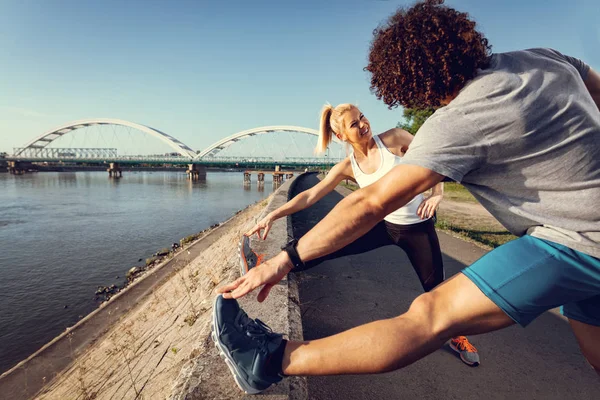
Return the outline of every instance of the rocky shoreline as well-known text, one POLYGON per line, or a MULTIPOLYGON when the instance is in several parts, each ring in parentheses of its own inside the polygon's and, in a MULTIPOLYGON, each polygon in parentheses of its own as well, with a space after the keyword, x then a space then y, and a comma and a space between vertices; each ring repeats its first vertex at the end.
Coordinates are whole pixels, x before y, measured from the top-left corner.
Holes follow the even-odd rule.
MULTIPOLYGON (((101 306, 115 295, 124 290, 141 277, 150 272, 157 266, 162 264, 166 261, 171 259, 184 250, 190 244, 205 236, 221 225, 255 204, 250 205, 237 211, 226 221, 214 224, 209 227, 198 232, 180 239, 179 243, 173 243, 170 248, 164 248, 156 252, 146 259, 140 258, 138 262, 146 261, 144 265, 132 266, 125 275, 125 282, 121 285, 113 284, 109 286, 98 286, 96 291, 94 300, 101 306)), ((119 275, 115 278, 119 279, 119 275)))

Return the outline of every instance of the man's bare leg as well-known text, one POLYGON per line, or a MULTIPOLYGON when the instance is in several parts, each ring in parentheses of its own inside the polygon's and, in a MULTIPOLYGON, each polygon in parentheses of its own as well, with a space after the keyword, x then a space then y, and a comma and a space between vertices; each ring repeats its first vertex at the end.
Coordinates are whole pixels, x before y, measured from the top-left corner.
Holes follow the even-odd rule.
POLYGON ((587 324, 575 320, 569 319, 570 326, 574 332, 583 354, 599 376, 600 376, 600 327, 587 324))
POLYGON ((504 328, 513 324, 513 320, 481 292, 482 291, 463 274, 458 274, 437 287, 431 292, 422 294, 412 304, 408 312, 398 317, 366 324, 327 338, 305 342, 289 342, 286 347, 283 360, 283 372, 287 375, 322 375, 379 373, 398 369, 408 365, 439 349, 447 340, 456 335, 480 334, 504 328))

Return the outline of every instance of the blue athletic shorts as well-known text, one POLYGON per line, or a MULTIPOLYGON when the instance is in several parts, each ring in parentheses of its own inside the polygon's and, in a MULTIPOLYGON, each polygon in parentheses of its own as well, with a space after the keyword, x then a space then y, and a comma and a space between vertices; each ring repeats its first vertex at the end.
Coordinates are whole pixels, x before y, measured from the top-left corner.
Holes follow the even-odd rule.
POLYGON ((462 272, 477 285, 480 290, 516 322, 524 327, 545 311, 563 305, 562 312, 568 318, 592 325, 600 326, 600 259, 585 254, 553 242, 526 235, 503 245, 486 254, 462 272))

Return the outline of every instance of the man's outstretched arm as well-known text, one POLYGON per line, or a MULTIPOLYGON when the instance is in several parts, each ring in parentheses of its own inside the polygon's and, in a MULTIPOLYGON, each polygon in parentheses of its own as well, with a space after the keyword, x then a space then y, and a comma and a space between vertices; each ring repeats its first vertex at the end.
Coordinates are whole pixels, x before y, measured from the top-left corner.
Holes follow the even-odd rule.
MULTIPOLYGON (((298 254, 304 262, 328 255, 351 243, 369 231, 388 214, 408 203, 411 199, 440 182, 444 177, 426 168, 412 165, 398 165, 374 184, 353 193, 344 199, 320 222, 299 241, 297 248, 298 254)), ((258 287, 264 286, 258 295, 258 301, 264 301, 273 287, 290 272, 293 266, 286 252, 282 252, 276 256, 251 270, 246 274, 233 282, 218 289, 217 292, 223 293, 224 298, 240 298, 258 287)))
POLYGON ((370 230, 388 214, 405 205, 417 195, 441 182, 444 177, 428 169, 412 165, 398 165, 374 184, 356 191, 338 203, 334 209, 320 222, 304 236, 300 239, 297 248, 298 254, 303 261, 307 261, 330 254, 346 246, 362 236, 370 230))

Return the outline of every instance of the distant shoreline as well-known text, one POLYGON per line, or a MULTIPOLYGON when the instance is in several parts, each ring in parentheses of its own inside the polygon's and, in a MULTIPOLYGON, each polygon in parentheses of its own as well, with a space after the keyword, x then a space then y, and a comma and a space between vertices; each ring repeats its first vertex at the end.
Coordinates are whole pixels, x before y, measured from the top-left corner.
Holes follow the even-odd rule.
MULTIPOLYGON (((106 172, 107 166, 51 166, 35 165, 36 169, 29 172, 33 173, 38 172, 106 172)), ((124 165, 120 167, 122 171, 132 171, 151 172, 155 171, 174 172, 185 172, 187 167, 188 166, 180 167, 129 167, 124 165)), ((214 172, 244 172, 250 168, 233 168, 211 167, 206 167, 207 171, 214 172)), ((296 170, 289 170, 289 172, 304 172, 303 168, 296 170)), ((7 169, 0 166, 0 172, 8 172, 7 169)))
MULTIPOLYGON (((36 170, 30 172, 106 172, 107 166, 50 166, 36 165, 36 170)), ((124 165, 120 168, 124 171, 152 171, 185 172, 187 167, 129 167, 124 165)), ((243 172, 245 169, 207 167, 207 171, 220 172, 243 172)), ((5 169, 1 172, 7 172, 5 169)))

